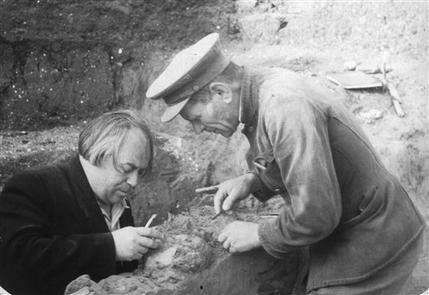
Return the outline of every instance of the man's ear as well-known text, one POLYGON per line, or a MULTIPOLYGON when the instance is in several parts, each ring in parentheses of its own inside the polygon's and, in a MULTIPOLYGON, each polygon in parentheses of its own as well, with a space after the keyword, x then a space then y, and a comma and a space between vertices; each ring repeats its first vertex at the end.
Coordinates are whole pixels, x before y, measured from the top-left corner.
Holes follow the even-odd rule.
POLYGON ((210 95, 214 100, 220 100, 228 104, 232 102, 232 93, 231 89, 228 84, 219 82, 214 82, 209 85, 210 95))

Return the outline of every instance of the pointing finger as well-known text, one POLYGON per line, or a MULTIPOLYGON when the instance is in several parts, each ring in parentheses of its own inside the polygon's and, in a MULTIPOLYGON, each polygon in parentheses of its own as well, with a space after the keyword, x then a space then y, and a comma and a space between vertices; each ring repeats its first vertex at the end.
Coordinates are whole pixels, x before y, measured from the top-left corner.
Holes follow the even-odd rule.
POLYGON ((225 249, 229 249, 231 247, 231 243, 232 243, 231 239, 228 239, 224 241, 223 246, 225 249))
POLYGON ((235 199, 234 195, 230 194, 232 195, 228 195, 225 199, 222 205, 222 209, 223 211, 227 211, 231 209, 232 205, 235 203, 235 199))
POLYGON ((146 237, 140 237, 140 239, 138 241, 139 246, 141 247, 155 249, 159 247, 160 245, 161 244, 157 241, 146 237))
POLYGON ((139 246, 138 250, 137 248, 138 254, 142 255, 147 253, 148 252, 148 248, 143 246, 139 246))
POLYGON ((239 252, 238 249, 238 248, 231 244, 231 246, 229 248, 229 252, 231 253, 235 253, 239 252))
POLYGON ((222 243, 226 240, 228 236, 226 234, 222 233, 218 236, 218 240, 221 244, 222 243))
POLYGON ((214 205, 215 213, 217 214, 221 212, 222 210, 222 204, 224 200, 227 196, 228 195, 225 191, 221 190, 218 190, 214 197, 214 205))

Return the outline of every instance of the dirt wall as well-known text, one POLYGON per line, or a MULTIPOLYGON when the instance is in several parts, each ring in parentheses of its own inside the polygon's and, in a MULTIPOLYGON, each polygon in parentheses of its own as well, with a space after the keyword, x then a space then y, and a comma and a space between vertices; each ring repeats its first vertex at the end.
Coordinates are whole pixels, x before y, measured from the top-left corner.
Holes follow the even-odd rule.
POLYGON ((18 1, 0 1, 0 129, 36 128, 66 124, 81 119, 88 118, 119 105, 141 106, 144 102, 144 95, 151 73, 162 65, 159 53, 172 51, 213 31, 219 31, 226 34, 231 30, 233 20, 230 15, 234 10, 234 3, 225 0, 207 1, 188 0, 150 1, 62 1, 58 0, 18 1))

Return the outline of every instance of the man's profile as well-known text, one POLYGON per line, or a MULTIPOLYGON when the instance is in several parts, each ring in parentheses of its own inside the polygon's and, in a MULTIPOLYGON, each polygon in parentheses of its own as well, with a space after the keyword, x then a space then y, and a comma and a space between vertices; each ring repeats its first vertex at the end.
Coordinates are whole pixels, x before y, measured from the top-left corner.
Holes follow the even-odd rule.
POLYGON ((5 186, 0 198, 0 285, 14 295, 25 294, 62 294, 68 282, 83 274, 89 274, 93 280, 99 280, 113 274, 130 271, 137 267, 137 261, 151 248, 158 248, 161 235, 151 228, 134 227, 130 205, 126 197, 132 193, 142 175, 150 171, 153 154, 152 138, 149 129, 136 110, 119 110, 103 114, 89 123, 79 135, 78 154, 65 164, 44 167, 19 173, 11 178, 5 186))

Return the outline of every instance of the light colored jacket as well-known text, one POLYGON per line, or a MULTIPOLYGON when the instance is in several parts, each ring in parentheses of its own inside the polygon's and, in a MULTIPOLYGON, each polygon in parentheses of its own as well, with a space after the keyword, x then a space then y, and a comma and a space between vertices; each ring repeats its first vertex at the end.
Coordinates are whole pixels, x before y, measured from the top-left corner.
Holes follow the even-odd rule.
POLYGON ((420 236, 424 227, 424 222, 405 191, 398 181, 385 167, 364 133, 354 120, 352 115, 347 112, 328 90, 307 82, 292 72, 276 68, 245 71, 242 86, 242 120, 245 125, 243 132, 251 143, 247 161, 251 167, 255 161, 266 169, 255 168, 261 181, 261 187, 253 194, 262 201, 280 193, 286 202, 278 218, 261 224, 259 234, 266 252, 280 259, 293 248, 310 246, 310 265, 307 289, 313 289, 362 281, 405 251, 410 243, 420 236))

